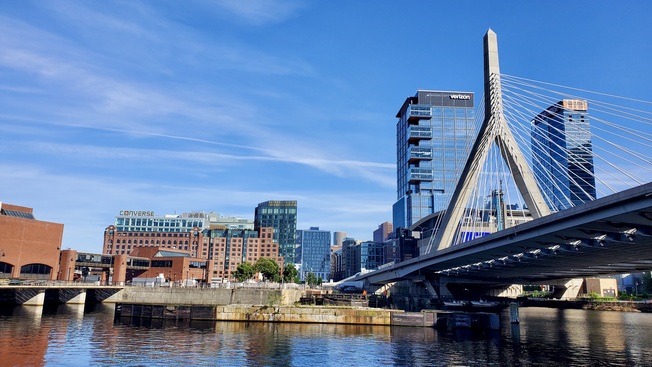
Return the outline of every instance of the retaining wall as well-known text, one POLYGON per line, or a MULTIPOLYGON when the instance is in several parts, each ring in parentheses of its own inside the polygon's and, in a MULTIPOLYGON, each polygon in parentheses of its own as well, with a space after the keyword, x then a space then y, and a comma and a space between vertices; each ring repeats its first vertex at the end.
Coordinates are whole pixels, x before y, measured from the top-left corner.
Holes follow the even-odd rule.
POLYGON ((229 305, 233 304, 262 305, 276 304, 281 305, 292 305, 300 300, 303 291, 292 289, 254 289, 240 288, 236 289, 206 288, 189 288, 141 287, 128 287, 103 302, 138 304, 183 305, 229 305))

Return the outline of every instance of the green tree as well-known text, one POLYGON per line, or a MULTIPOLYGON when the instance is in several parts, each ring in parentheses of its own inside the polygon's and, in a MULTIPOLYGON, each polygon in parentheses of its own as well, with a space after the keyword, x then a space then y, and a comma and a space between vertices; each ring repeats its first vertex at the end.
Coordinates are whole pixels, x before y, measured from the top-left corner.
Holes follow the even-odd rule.
POLYGON ((234 275, 236 279, 240 282, 243 282, 253 277, 256 272, 256 271, 253 265, 247 262, 246 262, 239 264, 234 275))
POLYGON ((318 282, 317 276, 314 273, 310 272, 306 275, 305 279, 306 283, 310 286, 313 286, 317 284, 318 282))
POLYGON ((317 285, 320 285, 321 286, 323 282, 323 279, 320 277, 322 276, 318 277, 317 281, 317 285))
POLYGON ((642 288, 639 288, 639 292, 648 294, 652 293, 652 272, 648 271, 643 273, 642 280, 642 288))
POLYGON ((277 262, 271 259, 267 258, 261 258, 256 262, 255 269, 256 271, 260 272, 265 280, 274 281, 278 281, 280 278, 280 267, 277 262))
POLYGON ((286 264, 284 268, 283 275, 283 281, 287 283, 298 283, 299 281, 299 275, 298 271, 294 265, 290 264, 286 264))

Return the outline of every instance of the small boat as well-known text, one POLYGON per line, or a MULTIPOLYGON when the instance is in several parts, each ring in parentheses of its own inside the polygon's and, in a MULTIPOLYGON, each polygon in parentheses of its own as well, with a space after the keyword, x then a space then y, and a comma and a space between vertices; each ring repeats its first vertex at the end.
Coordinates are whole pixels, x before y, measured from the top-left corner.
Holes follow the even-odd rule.
POLYGON ((451 307, 463 307, 467 305, 467 304, 461 301, 443 301, 444 306, 451 307))
POLYGON ((479 300, 481 301, 471 301, 471 305, 474 307, 495 307, 499 304, 497 302, 493 302, 484 300, 479 300))

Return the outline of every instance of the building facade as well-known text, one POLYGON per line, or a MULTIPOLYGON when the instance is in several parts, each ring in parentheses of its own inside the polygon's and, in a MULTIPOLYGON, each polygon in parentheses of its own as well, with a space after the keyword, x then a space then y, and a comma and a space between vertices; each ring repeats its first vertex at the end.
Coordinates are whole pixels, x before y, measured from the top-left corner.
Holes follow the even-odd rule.
POLYGON ((274 229, 274 241, 279 245, 279 255, 282 257, 285 264, 294 264, 295 260, 297 209, 297 201, 267 201, 260 204, 255 208, 254 223, 255 230, 265 227, 270 227, 274 229))
POLYGON ((312 227, 308 230, 297 230, 297 244, 300 255, 297 259, 302 259, 297 263, 301 264, 299 275, 301 280, 305 281, 307 273, 313 273, 317 277, 325 281, 331 278, 331 231, 319 230, 319 227, 312 227))
POLYGON ((343 278, 347 278, 361 272, 363 273, 377 268, 385 263, 385 244, 371 241, 358 241, 352 238, 345 238, 341 251, 342 263, 342 273, 343 278))
POLYGON ((202 229, 208 227, 208 218, 205 212, 196 212, 158 216, 152 211, 131 211, 125 210, 119 212, 114 224, 107 227, 104 233, 103 254, 130 255, 132 250, 137 247, 158 247, 186 251, 193 257, 202 256, 197 249, 202 242, 202 229))
POLYGON ((397 177, 397 200, 393 207, 393 228, 408 228, 420 219, 435 212, 446 209, 450 200, 477 133, 474 111, 474 94, 469 92, 459 92, 419 90, 415 96, 407 98, 396 116, 398 120, 396 127, 397 177))
POLYGON ((209 225, 221 225, 227 228, 232 229, 238 229, 242 230, 245 229, 254 230, 254 222, 253 220, 237 217, 220 215, 219 213, 209 213, 205 215, 207 216, 209 225))
POLYGON ((592 147, 588 110, 588 105, 587 101, 565 99, 550 107, 536 116, 532 122, 531 140, 532 150, 533 170, 543 196, 551 210, 557 211, 569 208, 596 199, 596 191, 592 147))
POLYGON ((393 233, 393 224, 390 222, 385 222, 381 224, 380 224, 377 229, 373 232, 373 241, 377 243, 382 243, 388 240, 389 240, 393 233))
POLYGON ((9 204, 0 202, 0 278, 14 278, 40 280, 55 280, 60 275, 58 262, 62 243, 64 224, 41 221, 34 217, 32 208, 9 204))
POLYGON ((132 231, 119 231, 118 228, 130 228, 128 227, 118 227, 114 225, 110 225, 104 230, 103 250, 102 254, 117 255, 130 255, 135 248, 140 247, 154 247, 185 251, 193 257, 203 257, 199 248, 203 240, 203 233, 199 227, 195 227, 186 232, 132 231))
POLYGON ((204 231, 202 238, 201 257, 212 261, 212 274, 210 274, 210 282, 220 281, 235 280, 233 275, 239 265, 245 262, 247 262, 253 265, 261 258, 268 258, 274 260, 283 268, 283 258, 279 256, 279 247, 277 242, 273 238, 274 229, 270 227, 263 227, 256 231, 252 230, 248 230, 230 229, 218 226, 214 228, 210 228, 204 231))

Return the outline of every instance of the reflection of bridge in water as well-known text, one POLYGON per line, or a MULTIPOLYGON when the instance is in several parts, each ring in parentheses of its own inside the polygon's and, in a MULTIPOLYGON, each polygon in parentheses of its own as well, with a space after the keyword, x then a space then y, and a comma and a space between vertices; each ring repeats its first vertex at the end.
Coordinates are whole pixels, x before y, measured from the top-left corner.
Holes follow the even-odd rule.
MULTIPOLYGON (((405 279, 423 285, 431 296, 449 296, 455 287, 466 290, 476 288, 475 297, 483 288, 508 286, 512 284, 553 284, 574 278, 640 272, 652 269, 652 160, 650 152, 652 140, 650 113, 633 107, 593 101, 547 89, 552 84, 500 75, 496 34, 489 30, 484 41, 485 81, 483 120, 465 166, 459 169, 460 177, 447 210, 416 222, 411 229, 425 235, 419 242, 419 256, 352 278, 380 286, 405 279), (521 200, 521 211, 503 202, 503 187, 512 193, 511 200, 521 200), (519 213, 520 218, 511 222, 507 215, 519 213), (626 120, 625 125, 612 122, 614 117, 626 120), (591 104, 591 129, 588 123, 588 105, 591 104), (479 200, 491 196, 491 206, 479 200), (488 213, 492 216, 490 222, 481 217, 488 213), (475 218, 480 218, 480 226, 474 227, 475 218), (485 237, 474 238, 478 232, 485 237), (610 117, 602 118, 600 112, 610 117)), ((627 103, 637 101, 625 98, 627 103)))
POLYGON ((87 303, 101 303, 125 288, 121 286, 106 286, 78 283, 80 284, 37 284, 32 285, 14 285, 0 286, 0 305, 11 306, 15 305, 40 306, 47 304, 57 305, 58 304, 74 304, 83 305, 87 303))

